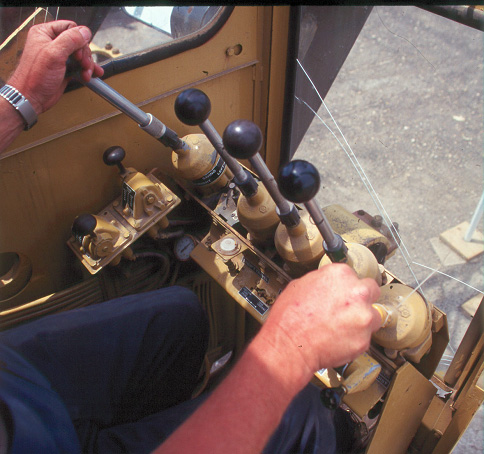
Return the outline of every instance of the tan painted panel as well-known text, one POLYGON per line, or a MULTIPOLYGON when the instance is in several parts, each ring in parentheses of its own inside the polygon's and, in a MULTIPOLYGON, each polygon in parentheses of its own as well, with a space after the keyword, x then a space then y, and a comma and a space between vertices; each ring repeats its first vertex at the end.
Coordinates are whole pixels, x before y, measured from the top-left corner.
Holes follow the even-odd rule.
MULTIPOLYGON (((66 245, 73 219, 79 214, 86 212, 96 213, 118 196, 119 181, 116 168, 107 167, 101 159, 105 149, 113 145, 121 145, 126 151, 125 165, 146 173, 154 167, 171 169, 170 157, 172 152, 143 131, 130 119, 120 114, 9 157, 0 161, 0 211, 2 215, 0 235, 0 252, 21 252, 29 257, 33 265, 33 275, 30 283, 23 293, 11 300, 19 304, 59 290, 82 276, 72 270, 72 266, 79 269, 66 245)), ((228 122, 240 117, 251 118, 253 101, 253 70, 250 66, 198 86, 212 99, 213 120, 221 133, 228 122)), ((145 110, 152 113, 178 132, 182 136, 189 132, 199 132, 196 127, 183 126, 175 117, 173 109, 176 94, 147 105, 145 110)))
MULTIPOLYGON (((122 94, 132 102, 139 103, 191 83, 202 83, 216 75, 258 59, 256 41, 261 38, 257 26, 260 7, 236 7, 224 27, 210 40, 202 46, 164 60, 106 79, 107 83, 122 94), (228 56, 226 52, 227 48, 239 44, 243 47, 239 55, 228 56)), ((21 135, 10 149, 17 148, 85 122, 114 111, 114 108, 89 90, 80 89, 65 94, 55 107, 41 116, 37 126, 27 133, 21 135)))
POLYGON ((389 389, 378 424, 366 452, 368 454, 379 454, 383 453, 402 454, 407 453, 407 448, 416 432, 420 423, 436 392, 436 388, 409 363, 405 363, 395 374, 389 389))
MULTIPOLYGON (((171 169, 170 156, 171 152, 99 96, 84 87, 65 94, 55 107, 41 116, 35 128, 20 135, 0 160, 0 214, 0 253, 12 251, 25 254, 33 263, 32 281, 23 292, 10 300, 12 305, 24 303, 61 289, 83 277, 65 244, 75 215, 86 212, 95 213, 116 197, 119 183, 116 169, 105 166, 102 161, 102 152, 113 144, 126 148, 127 155, 124 164, 146 173, 154 167, 171 169)), ((236 7, 224 27, 204 45, 162 61, 107 79, 107 83, 129 100, 157 117, 181 136, 199 129, 181 124, 175 116, 173 107, 177 94, 184 89, 194 86, 206 91, 212 102, 211 120, 220 133, 233 120, 241 118, 254 120, 265 131, 270 118, 271 131, 279 131, 282 112, 286 43, 277 31, 287 29, 287 7, 236 7), (242 45, 242 52, 238 55, 227 56, 226 50, 235 45, 242 45), (279 83, 269 90, 269 82, 275 78, 279 83)), ((279 135, 269 132, 270 153, 279 154, 279 135)))

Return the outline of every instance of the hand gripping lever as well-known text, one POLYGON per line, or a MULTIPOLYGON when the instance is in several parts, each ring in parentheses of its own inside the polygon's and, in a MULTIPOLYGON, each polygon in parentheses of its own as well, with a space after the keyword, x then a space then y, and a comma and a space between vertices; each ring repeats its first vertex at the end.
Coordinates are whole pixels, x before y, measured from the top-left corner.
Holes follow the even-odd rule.
MULTIPOLYGON (((341 237, 334 232, 323 212, 314 199, 320 187, 320 176, 318 171, 311 163, 301 160, 293 160, 281 169, 279 175, 279 186, 282 194, 290 200, 296 203, 303 203, 311 216, 322 236, 327 257, 333 262, 347 262, 351 253, 341 237)), ((347 365, 337 371, 342 377, 340 383, 335 387, 330 379, 331 387, 321 390, 322 403, 329 408, 333 409, 339 406, 344 395, 367 389, 376 379, 382 367, 368 354, 364 353, 347 365)), ((378 306, 374 306, 384 319, 383 309, 378 306)), ((368 250, 370 257, 377 264, 371 252, 368 250)), ((329 375, 334 376, 336 372, 332 371, 329 375)), ((358 246, 365 247, 360 245, 355 245, 359 251, 358 246)))

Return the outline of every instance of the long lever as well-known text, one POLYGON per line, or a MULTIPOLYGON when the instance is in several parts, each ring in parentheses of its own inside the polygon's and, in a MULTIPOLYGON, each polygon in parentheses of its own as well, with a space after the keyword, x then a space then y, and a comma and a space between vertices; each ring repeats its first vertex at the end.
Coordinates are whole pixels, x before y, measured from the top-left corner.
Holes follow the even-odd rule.
POLYGON ((107 101, 130 118, 137 122, 141 129, 142 129, 165 145, 175 150, 177 150, 184 147, 184 142, 180 139, 176 133, 151 114, 143 111, 99 78, 93 76, 88 83, 83 81, 79 75, 80 64, 70 56, 67 62, 67 73, 107 101))
MULTIPOLYGON (((290 200, 296 203, 303 203, 313 219, 314 223, 318 228, 324 240, 324 248, 328 256, 332 262, 352 262, 348 249, 341 236, 335 233, 323 212, 314 199, 320 187, 320 175, 317 169, 309 162, 302 160, 292 160, 279 171, 279 187, 282 194, 290 200)), ((382 319, 382 325, 388 318, 388 311, 380 304, 374 304, 373 306, 379 313, 382 319)), ((371 252, 368 255, 368 259, 377 262, 371 252)))
POLYGON ((324 240, 324 248, 329 258, 334 262, 345 262, 347 259, 347 248, 341 236, 335 233, 332 228, 323 212, 314 199, 320 187, 320 176, 318 170, 309 162, 302 160, 293 160, 284 166, 279 173, 279 187, 281 194, 289 200, 295 203, 303 203, 321 234, 324 240))
POLYGON ((224 147, 222 139, 208 118, 211 111, 211 103, 209 98, 203 91, 196 89, 187 89, 178 96, 175 102, 175 112, 179 120, 188 125, 193 126, 198 125, 230 169, 234 175, 234 182, 245 196, 249 197, 257 192, 257 183, 251 174, 242 167, 239 162, 228 153, 224 147))
MULTIPOLYGON (((279 173, 279 187, 283 195, 295 203, 303 203, 319 230, 324 240, 324 249, 332 262, 347 262, 349 253, 346 245, 340 235, 335 233, 321 209, 314 199, 320 187, 320 175, 316 168, 309 162, 302 160, 293 160, 284 166, 279 173)), ((331 409, 335 409, 341 404, 343 396, 348 393, 365 390, 374 382, 381 370, 381 365, 365 352, 345 367, 351 369, 351 373, 347 374, 339 387, 322 389, 320 396, 324 405, 331 409)), ((388 317, 388 313, 385 308, 378 304, 373 305, 382 318, 382 325, 388 317)), ((344 370, 337 370, 342 377, 344 370)))
POLYGON ((228 125, 223 134, 223 143, 225 148, 232 157, 239 159, 248 159, 257 172, 260 179, 275 202, 280 219, 283 224, 287 226, 297 225, 300 219, 297 208, 282 196, 274 177, 269 170, 259 153, 263 140, 262 134, 258 126, 253 122, 246 120, 236 120, 228 125))

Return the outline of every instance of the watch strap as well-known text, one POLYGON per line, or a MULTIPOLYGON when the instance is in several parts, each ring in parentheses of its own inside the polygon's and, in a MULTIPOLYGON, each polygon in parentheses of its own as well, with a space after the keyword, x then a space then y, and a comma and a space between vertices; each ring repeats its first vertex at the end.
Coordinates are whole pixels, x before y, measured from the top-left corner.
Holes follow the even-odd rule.
POLYGON ((18 112, 24 121, 25 125, 24 130, 28 130, 37 123, 37 115, 35 111, 29 101, 16 89, 9 84, 3 86, 0 90, 0 96, 7 100, 18 112))

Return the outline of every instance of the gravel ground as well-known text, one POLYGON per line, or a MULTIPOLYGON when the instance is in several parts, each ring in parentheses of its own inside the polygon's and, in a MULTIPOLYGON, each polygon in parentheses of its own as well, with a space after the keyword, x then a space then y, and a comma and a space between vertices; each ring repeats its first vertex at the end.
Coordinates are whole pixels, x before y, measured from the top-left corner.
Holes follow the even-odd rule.
MULTIPOLYGON (((441 233, 465 221, 470 221, 483 191, 483 33, 412 6, 376 6, 373 10, 328 95, 325 102, 339 125, 388 216, 399 225, 404 252, 398 252, 386 264, 389 270, 411 285, 424 280, 437 270, 421 287, 428 299, 447 313, 451 337, 449 355, 456 349, 471 319, 461 305, 484 290, 482 254, 467 262, 444 247, 445 257, 436 251, 442 251, 441 233)), ((352 211, 364 209, 371 214, 378 214, 379 210, 345 152, 320 120, 314 119, 294 158, 306 159, 316 165, 322 175, 322 188, 318 195, 318 202, 323 206, 337 203, 352 211)), ((483 450, 483 412, 481 408, 453 452, 457 454, 481 454, 483 450)), ((324 106, 317 112, 330 128, 336 131, 324 106)), ((483 231, 482 219, 477 230, 483 231)))

